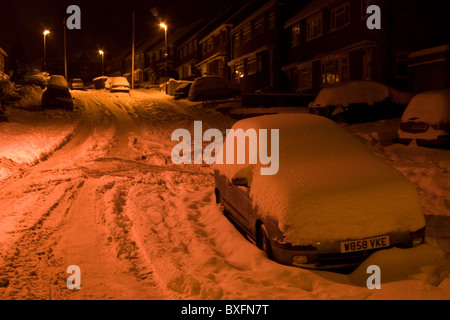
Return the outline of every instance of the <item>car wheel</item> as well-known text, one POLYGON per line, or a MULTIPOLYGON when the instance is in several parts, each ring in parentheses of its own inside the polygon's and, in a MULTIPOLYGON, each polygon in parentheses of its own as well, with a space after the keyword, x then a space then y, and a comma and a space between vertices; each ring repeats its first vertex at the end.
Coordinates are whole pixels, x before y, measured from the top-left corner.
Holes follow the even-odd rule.
POLYGON ((260 227, 260 233, 259 231, 260 237, 260 242, 259 240, 260 248, 260 249, 264 251, 269 259, 273 259, 273 253, 270 240, 268 234, 267 230, 264 224, 263 223, 260 227))

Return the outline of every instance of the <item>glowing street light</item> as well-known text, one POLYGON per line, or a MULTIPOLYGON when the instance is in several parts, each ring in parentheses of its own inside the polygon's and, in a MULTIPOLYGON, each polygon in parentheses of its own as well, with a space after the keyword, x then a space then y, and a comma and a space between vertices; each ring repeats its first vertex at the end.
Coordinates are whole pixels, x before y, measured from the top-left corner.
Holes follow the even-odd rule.
POLYGON ((104 52, 103 50, 99 50, 99 53, 102 57, 102 77, 104 74, 104 52))
POLYGON ((44 30, 43 34, 44 38, 44 59, 43 68, 45 72, 46 70, 46 36, 51 33, 50 32, 49 30, 44 30))
POLYGON ((167 25, 162 22, 160 23, 160 27, 164 28, 165 32, 165 75, 167 78, 168 68, 168 53, 167 36, 167 32, 168 28, 167 25))

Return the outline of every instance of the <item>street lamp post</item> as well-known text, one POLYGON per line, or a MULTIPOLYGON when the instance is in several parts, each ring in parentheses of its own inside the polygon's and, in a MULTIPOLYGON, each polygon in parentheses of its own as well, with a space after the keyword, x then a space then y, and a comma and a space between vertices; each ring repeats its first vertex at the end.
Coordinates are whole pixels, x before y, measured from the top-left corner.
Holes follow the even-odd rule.
POLYGON ((99 54, 101 55, 102 59, 102 76, 104 76, 104 52, 103 50, 99 50, 99 54))
POLYGON ((168 28, 167 25, 161 22, 160 25, 165 31, 165 75, 167 78, 168 74, 168 51, 167 36, 167 32, 168 28))
POLYGON ((43 33, 44 39, 44 57, 43 68, 44 70, 42 71, 46 71, 46 37, 50 32, 49 30, 45 30, 43 33))

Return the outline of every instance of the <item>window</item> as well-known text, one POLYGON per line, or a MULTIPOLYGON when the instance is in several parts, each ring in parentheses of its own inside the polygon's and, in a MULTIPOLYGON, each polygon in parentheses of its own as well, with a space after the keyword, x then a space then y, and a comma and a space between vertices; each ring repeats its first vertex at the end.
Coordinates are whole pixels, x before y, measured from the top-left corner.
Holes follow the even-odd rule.
POLYGON ((191 42, 189 42, 188 47, 188 54, 191 54, 193 51, 193 43, 191 42))
POLYGON ((348 25, 349 25, 349 4, 347 3, 343 5, 336 8, 331 11, 331 31, 334 31, 342 28, 348 25))
POLYGON ((307 64, 303 64, 298 67, 297 72, 297 91, 299 92, 308 90, 312 88, 312 65, 313 64, 309 63, 307 64))
POLYGON ((269 29, 274 29, 276 24, 276 19, 274 11, 273 13, 272 11, 269 15, 269 29))
POLYGON ((244 77, 244 62, 242 61, 235 66, 235 80, 239 83, 242 77, 244 77))
POLYGON ((256 57, 252 57, 254 58, 249 58, 247 61, 247 70, 246 75, 256 74, 255 73, 257 72, 257 68, 256 57))
POLYGON ((298 46, 300 43, 300 23, 293 25, 291 31, 291 41, 292 47, 298 46))
POLYGON ((255 22, 254 26, 255 36, 259 36, 264 34, 264 17, 259 17, 255 22))
POLYGON ((243 31, 243 35, 242 37, 243 43, 246 43, 250 41, 251 39, 251 25, 249 22, 248 24, 244 26, 243 31))
POLYGON ((202 43, 201 47, 202 45, 202 54, 205 54, 207 52, 206 47, 206 42, 205 42, 203 43, 202 43))
POLYGON ((311 17, 306 20, 306 39, 307 41, 315 39, 321 36, 322 36, 322 13, 320 13, 316 15, 311 17))
POLYGON ((211 38, 210 37, 207 41, 207 45, 206 43, 207 48, 207 52, 212 51, 213 49, 213 39, 211 38))
POLYGON ((342 57, 342 58, 326 60, 327 61, 322 61, 322 73, 321 71, 322 79, 322 85, 330 85, 336 83, 344 82, 349 81, 349 62, 348 57, 342 57))

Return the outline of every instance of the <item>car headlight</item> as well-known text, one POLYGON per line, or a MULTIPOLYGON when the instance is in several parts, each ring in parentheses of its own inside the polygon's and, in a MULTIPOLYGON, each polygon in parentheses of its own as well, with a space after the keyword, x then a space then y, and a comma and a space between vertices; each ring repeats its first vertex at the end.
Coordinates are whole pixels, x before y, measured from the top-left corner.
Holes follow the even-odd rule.
POLYGON ((412 247, 415 247, 420 245, 423 244, 424 240, 424 238, 422 237, 417 237, 419 238, 414 238, 412 241, 412 247))
POLYGON ((292 257, 292 263, 295 265, 300 266, 308 263, 308 256, 306 255, 297 255, 292 257))

